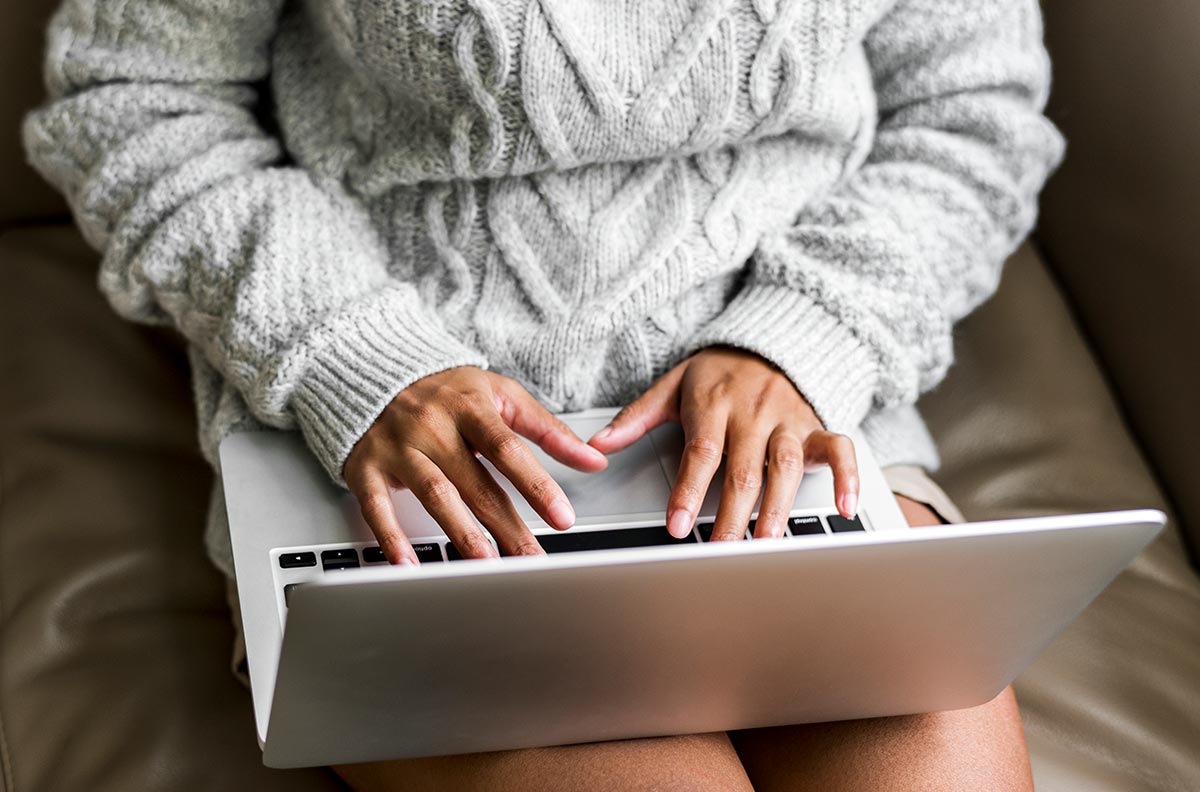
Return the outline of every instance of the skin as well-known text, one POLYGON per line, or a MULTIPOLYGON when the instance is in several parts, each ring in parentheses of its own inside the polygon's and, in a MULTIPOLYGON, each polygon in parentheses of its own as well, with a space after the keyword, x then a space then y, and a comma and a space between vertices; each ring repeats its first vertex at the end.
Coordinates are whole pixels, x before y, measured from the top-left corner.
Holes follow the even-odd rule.
POLYGON ((784 534, 787 517, 806 467, 829 465, 833 473, 836 505, 843 516, 850 517, 856 513, 859 485, 853 444, 848 437, 826 431, 814 411, 790 380, 765 360, 749 352, 726 348, 710 348, 693 355, 663 376, 647 392, 619 413, 612 423, 590 440, 591 445, 608 455, 627 447, 658 425, 671 421, 682 424, 685 442, 680 471, 667 505, 667 527, 679 539, 690 531, 712 479, 724 455, 726 472, 712 538, 718 540, 742 540, 760 491, 763 499, 754 536, 778 537, 784 534))
POLYGON ((497 553, 470 515, 477 515, 505 555, 529 555, 543 552, 508 497, 476 458, 477 453, 492 462, 548 524, 562 531, 574 524, 575 514, 565 494, 517 435, 526 437, 558 462, 592 473, 607 466, 606 456, 627 447, 662 422, 681 422, 686 440, 679 476, 667 504, 667 528, 677 538, 687 534, 723 455, 728 463, 712 539, 718 541, 742 539, 760 490, 764 498, 754 536, 782 536, 789 509, 806 468, 829 464, 834 474, 835 502, 847 518, 856 513, 859 485, 853 444, 846 436, 826 431, 810 405, 786 377, 761 357, 736 349, 712 348, 700 351, 671 370, 586 444, 514 380, 472 367, 458 367, 420 379, 399 393, 351 451, 343 470, 344 478, 361 505, 363 515, 391 564, 419 563, 392 509, 391 490, 403 486, 409 488, 466 558, 494 557, 497 553))
POLYGON ((390 490, 406 486, 437 521, 464 558, 496 557, 496 551, 472 518, 475 514, 495 539, 502 552, 511 555, 535 555, 543 552, 507 495, 477 458, 476 453, 493 463, 550 526, 563 531, 574 524, 575 514, 565 494, 518 436, 524 436, 561 463, 590 473, 604 469, 608 462, 600 451, 587 445, 513 380, 475 367, 458 367, 420 379, 397 395, 352 450, 342 471, 387 559, 394 564, 419 564, 417 557, 396 518, 390 490))
MULTIPOLYGON (((859 484, 853 445, 847 437, 827 431, 809 404, 781 372, 754 354, 724 347, 701 350, 666 374, 586 444, 512 379, 471 367, 456 368, 427 377, 402 390, 350 453, 343 475, 391 564, 419 563, 392 509, 391 489, 407 486, 442 527, 464 558, 494 557, 496 551, 471 516, 476 515, 504 554, 539 554, 543 552, 507 497, 477 458, 491 460, 549 525, 564 531, 575 522, 566 496, 519 438, 523 436, 566 465, 591 473, 607 466, 605 456, 628 446, 659 424, 677 420, 684 428, 685 444, 680 473, 667 506, 667 527, 676 537, 687 534, 722 457, 728 466, 712 540, 741 540, 760 492, 763 498, 754 536, 782 536, 788 510, 806 469, 828 464, 833 470, 836 508, 847 518, 856 512, 859 484)), ((879 719, 339 766, 334 770, 356 790, 682 790, 1033 789, 1028 754, 1012 688, 988 703, 968 710, 879 719)), ((898 497, 910 525, 935 525, 941 521, 924 505, 898 497)))

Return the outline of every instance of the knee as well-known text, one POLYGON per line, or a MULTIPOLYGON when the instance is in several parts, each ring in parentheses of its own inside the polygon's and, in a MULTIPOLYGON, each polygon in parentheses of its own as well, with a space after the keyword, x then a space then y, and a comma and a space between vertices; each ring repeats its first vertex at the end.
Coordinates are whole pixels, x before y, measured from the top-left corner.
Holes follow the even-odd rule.
POLYGON ((1022 725, 1014 693, 1010 686, 989 702, 970 708, 919 716, 909 732, 915 743, 912 748, 924 753, 932 763, 954 768, 954 776, 960 779, 969 779, 982 785, 974 788, 999 788, 1021 792, 1033 790, 1032 773, 1022 725))
MULTIPOLYGON (((628 740, 549 750, 554 752, 573 751, 570 761, 571 789, 592 790, 660 790, 664 792, 737 792, 753 790, 750 781, 738 756, 725 732, 671 737, 628 740)), ((562 789, 562 786, 550 785, 547 789, 562 789)))
POLYGON ((631 740, 376 763, 334 768, 346 783, 359 792, 392 790, 449 789, 495 792, 534 792, 655 790, 665 792, 752 792, 752 787, 739 758, 725 733, 631 740))
POLYGON ((647 757, 648 765, 642 775, 645 789, 666 790, 673 792, 734 792, 753 789, 741 761, 725 732, 668 738, 652 741, 658 744, 653 755, 647 757))
POLYGON ((898 494, 896 498, 903 514, 910 527, 934 526, 943 524, 941 520, 927 505, 898 494))

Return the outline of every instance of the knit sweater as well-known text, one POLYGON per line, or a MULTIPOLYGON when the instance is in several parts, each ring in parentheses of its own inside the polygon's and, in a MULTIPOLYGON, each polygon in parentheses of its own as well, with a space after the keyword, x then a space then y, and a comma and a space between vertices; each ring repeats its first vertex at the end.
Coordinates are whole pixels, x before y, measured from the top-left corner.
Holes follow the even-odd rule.
MULTIPOLYGON (((322 0, 285 4, 278 0, 66 0, 50 26, 46 73, 51 99, 27 118, 23 135, 31 162, 66 195, 85 237, 103 254, 99 285, 121 316, 176 327, 189 342, 202 450, 215 467, 217 443, 232 429, 265 426, 297 431, 337 483, 349 451, 395 394, 421 377, 459 365, 485 366, 516 379, 555 412, 627 402, 687 355, 715 343, 750 349, 779 367, 835 431, 860 425, 881 462, 937 466, 936 451, 913 404, 952 364, 952 325, 994 291, 1004 259, 1031 229, 1039 188, 1062 154, 1062 139, 1041 113, 1049 84, 1037 0, 322 0)), ((219 567, 233 574, 220 487, 215 492, 207 546, 219 567)))

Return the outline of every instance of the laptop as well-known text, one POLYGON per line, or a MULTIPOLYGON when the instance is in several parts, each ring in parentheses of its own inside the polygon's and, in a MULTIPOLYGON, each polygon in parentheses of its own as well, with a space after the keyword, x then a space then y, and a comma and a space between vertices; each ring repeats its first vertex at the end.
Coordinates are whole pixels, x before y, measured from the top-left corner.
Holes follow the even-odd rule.
MULTIPOLYGON (((667 424, 613 457, 603 473, 579 474, 532 449, 570 497, 578 523, 566 533, 550 529, 493 468, 547 556, 461 560, 439 527, 406 489, 393 496, 397 514, 423 563, 418 568, 388 566, 349 493, 334 487, 297 434, 271 431, 232 434, 220 451, 258 737, 266 765, 282 768, 428 756, 938 711, 979 705, 996 696, 1160 532, 1166 517, 1156 509, 1065 515, 910 529, 863 437, 853 434, 860 471, 860 510, 854 521, 838 517, 828 468, 805 474, 783 538, 707 543, 722 482, 718 472, 690 537, 676 541, 664 529, 664 510, 683 447, 679 427, 667 424)), ((614 411, 595 410, 561 417, 583 438, 607 424, 614 411)))

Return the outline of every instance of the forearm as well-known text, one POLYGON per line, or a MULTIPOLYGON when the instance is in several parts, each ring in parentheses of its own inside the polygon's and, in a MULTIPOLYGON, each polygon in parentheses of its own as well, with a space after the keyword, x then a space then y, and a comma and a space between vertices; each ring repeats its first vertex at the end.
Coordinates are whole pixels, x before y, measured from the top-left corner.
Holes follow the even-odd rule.
POLYGON ((117 311, 134 320, 169 324, 179 329, 242 396, 256 418, 272 426, 302 428, 315 452, 336 479, 351 446, 396 393, 420 377, 457 365, 486 365, 482 356, 450 335, 411 285, 390 276, 387 253, 361 207, 337 185, 326 183, 287 161, 281 144, 256 124, 256 84, 269 73, 268 49, 277 21, 279 1, 214 2, 184 20, 172 2, 133 0, 119 6, 68 2, 51 26, 48 68, 51 101, 27 119, 24 138, 31 160, 69 199, 83 233, 103 255, 100 284, 117 311))
POLYGON ((943 377, 952 360, 952 324, 994 292, 1004 260, 1035 223, 1038 190, 1061 156, 1062 139, 1041 113, 1050 80, 1037 7, 1033 0, 998 0, 989 3, 901 2, 867 35, 866 46, 878 97, 879 123, 868 160, 826 196, 809 205, 786 232, 763 238, 754 254, 745 288, 722 315, 696 337, 695 346, 723 343, 751 349, 778 364, 808 398, 826 423, 841 428, 858 424, 870 410, 911 403, 943 377))

